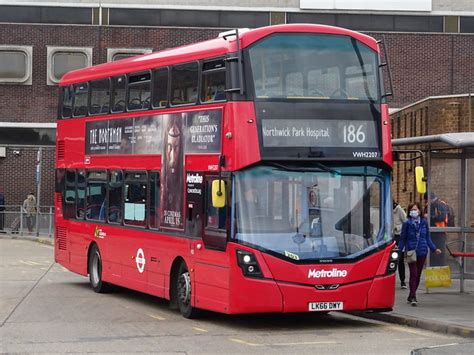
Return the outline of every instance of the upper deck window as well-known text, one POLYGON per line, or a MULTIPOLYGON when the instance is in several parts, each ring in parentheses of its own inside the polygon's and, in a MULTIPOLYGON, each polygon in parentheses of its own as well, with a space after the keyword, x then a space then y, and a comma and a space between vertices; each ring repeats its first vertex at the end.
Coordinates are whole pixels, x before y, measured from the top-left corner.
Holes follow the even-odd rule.
POLYGON ((144 110, 150 108, 151 92, 151 75, 149 71, 145 73, 135 74, 130 75, 128 83, 129 90, 128 107, 127 105, 128 110, 144 110))
POLYGON ((112 79, 112 95, 111 112, 123 112, 125 109, 126 87, 126 79, 124 75, 120 76, 114 77, 112 79))
POLYGON ((87 112, 88 100, 88 83, 79 83, 81 84, 77 84, 73 85, 74 89, 74 93, 73 116, 76 117, 81 117, 85 116, 87 112))
POLYGON ((90 101, 89 114, 93 115, 98 114, 105 114, 109 112, 110 98, 110 82, 109 77, 105 79, 95 80, 90 82, 90 92, 91 90, 90 101))
POLYGON ((364 44, 348 36, 309 34, 280 34, 271 36, 256 43, 249 50, 256 97, 263 99, 271 98, 286 99, 326 99, 349 100, 370 100, 375 101, 379 99, 377 54, 364 44))
POLYGON ((223 101, 226 99, 225 90, 225 79, 226 81, 225 63, 223 59, 218 59, 220 60, 216 60, 204 63, 202 69, 201 96, 201 103, 207 103, 217 101, 223 101))
POLYGON ((72 85, 60 89, 62 90, 62 95, 61 114, 62 118, 70 118, 72 117, 72 113, 73 95, 74 90, 72 85))
POLYGON ((169 74, 168 68, 161 68, 153 71, 153 108, 163 108, 167 106, 168 102, 168 80, 169 74))
POLYGON ((171 105, 179 105, 192 104, 196 103, 198 95, 198 63, 195 62, 174 66, 171 73, 171 105))

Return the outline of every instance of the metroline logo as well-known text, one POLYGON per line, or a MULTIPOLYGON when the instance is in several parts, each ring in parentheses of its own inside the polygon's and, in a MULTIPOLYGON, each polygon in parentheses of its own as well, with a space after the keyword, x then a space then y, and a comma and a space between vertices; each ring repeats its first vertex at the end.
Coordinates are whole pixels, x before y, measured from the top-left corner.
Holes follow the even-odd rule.
POLYGON ((308 278, 312 278, 331 277, 346 277, 347 275, 347 270, 339 270, 335 268, 331 269, 333 270, 323 270, 309 269, 308 274, 308 278))

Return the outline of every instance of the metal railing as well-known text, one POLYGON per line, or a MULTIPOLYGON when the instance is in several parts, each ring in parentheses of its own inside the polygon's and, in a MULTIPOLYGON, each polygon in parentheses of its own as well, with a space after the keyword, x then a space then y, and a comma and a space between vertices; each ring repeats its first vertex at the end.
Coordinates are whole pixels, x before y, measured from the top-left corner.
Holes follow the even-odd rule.
POLYGON ((0 233, 15 234, 22 236, 46 236, 52 238, 54 229, 54 206, 39 206, 37 213, 32 214, 28 214, 21 205, 5 205, 0 207, 0 233), (38 223, 35 222, 38 217, 38 223))

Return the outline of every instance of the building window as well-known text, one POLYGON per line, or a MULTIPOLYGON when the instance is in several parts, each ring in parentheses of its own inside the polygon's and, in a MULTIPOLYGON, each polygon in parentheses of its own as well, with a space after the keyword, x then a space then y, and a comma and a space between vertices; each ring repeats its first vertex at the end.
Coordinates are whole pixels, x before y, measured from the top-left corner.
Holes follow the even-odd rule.
POLYGON ((59 82, 63 75, 70 71, 77 69, 84 68, 92 65, 92 48, 54 47, 47 47, 47 62, 48 67, 47 84, 50 85, 55 85, 59 82))
POLYGON ((152 49, 150 48, 108 48, 107 51, 107 61, 110 62, 128 58, 140 55, 152 53, 152 49))
POLYGON ((0 84, 7 84, 32 85, 32 46, 0 46, 0 84))

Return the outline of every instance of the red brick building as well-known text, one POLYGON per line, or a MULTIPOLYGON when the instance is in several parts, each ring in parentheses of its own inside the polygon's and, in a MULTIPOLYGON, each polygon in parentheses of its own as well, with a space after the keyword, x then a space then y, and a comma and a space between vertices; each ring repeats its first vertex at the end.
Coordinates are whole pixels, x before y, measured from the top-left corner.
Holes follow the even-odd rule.
POLYGON ((149 8, 105 7, 68 3, 67 7, 37 5, 20 6, 21 0, 9 5, 0 5, 0 55, 15 56, 24 61, 26 69, 11 67, 17 76, 4 78, 6 72, 0 67, 0 149, 0 165, 0 187, 4 188, 7 204, 20 204, 28 192, 35 190, 35 163, 38 146, 44 146, 42 172, 42 205, 52 205, 54 154, 54 126, 57 108, 57 93, 55 60, 61 64, 62 54, 75 54, 74 60, 84 60, 84 65, 98 64, 112 59, 114 55, 129 55, 168 48, 209 39, 226 29, 238 27, 256 27, 280 23, 311 22, 342 26, 361 31, 380 39, 385 36, 392 71, 394 95, 390 105, 395 108, 404 106, 428 96, 458 94, 473 91, 474 17, 469 13, 465 16, 456 12, 448 15, 383 13, 360 13, 340 11, 326 12, 311 10, 296 11, 253 9, 235 11, 224 7, 220 9, 172 9, 153 5, 149 8))

